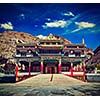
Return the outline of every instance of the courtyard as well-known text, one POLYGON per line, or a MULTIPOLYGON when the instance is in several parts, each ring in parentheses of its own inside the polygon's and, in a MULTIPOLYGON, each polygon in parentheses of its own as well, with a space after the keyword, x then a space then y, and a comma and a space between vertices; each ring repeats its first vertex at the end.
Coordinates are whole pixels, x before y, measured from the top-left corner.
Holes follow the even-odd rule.
POLYGON ((94 83, 84 82, 68 76, 66 76, 62 74, 40 74, 36 76, 34 76, 32 77, 22 81, 15 83, 4 83, 0 84, 0 95, 3 96, 88 96, 90 95, 95 96, 99 96, 100 94, 100 83, 94 83))

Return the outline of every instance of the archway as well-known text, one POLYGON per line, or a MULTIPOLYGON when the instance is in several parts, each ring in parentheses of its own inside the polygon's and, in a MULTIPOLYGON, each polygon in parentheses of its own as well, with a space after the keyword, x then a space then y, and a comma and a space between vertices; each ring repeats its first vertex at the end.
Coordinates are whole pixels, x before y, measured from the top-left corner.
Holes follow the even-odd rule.
POLYGON ((43 73, 46 74, 54 74, 58 73, 58 63, 60 63, 56 60, 44 60, 44 64, 43 62, 44 66, 43 73))

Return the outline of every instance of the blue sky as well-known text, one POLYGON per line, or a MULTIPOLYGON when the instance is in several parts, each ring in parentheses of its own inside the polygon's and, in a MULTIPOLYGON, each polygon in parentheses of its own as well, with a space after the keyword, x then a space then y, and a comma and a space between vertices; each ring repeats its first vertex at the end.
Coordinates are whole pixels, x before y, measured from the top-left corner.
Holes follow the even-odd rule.
POLYGON ((45 35, 44 36, 51 34, 50 33, 64 37, 71 41, 73 42, 71 43, 81 43, 82 38, 86 39, 85 40, 86 45, 91 48, 94 49, 99 45, 100 45, 100 4, 90 3, 92 4, 80 3, 63 3, 55 4, 57 3, 48 4, 44 3, 46 4, 40 3, 42 4, 34 4, 34 3, 26 4, 20 3, 22 4, 12 4, 8 3, 10 4, 0 4, 0 32, 2 32, 6 30, 11 30, 25 32, 29 33, 35 36, 41 35, 45 35))

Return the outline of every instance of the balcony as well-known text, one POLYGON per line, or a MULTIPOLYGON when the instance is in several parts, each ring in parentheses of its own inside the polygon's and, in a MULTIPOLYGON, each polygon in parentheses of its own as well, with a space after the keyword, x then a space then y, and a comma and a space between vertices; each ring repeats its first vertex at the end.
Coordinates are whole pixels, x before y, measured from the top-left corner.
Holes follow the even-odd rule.
POLYGON ((21 54, 16 54, 15 57, 21 57, 21 54))
POLYGON ((55 53, 48 53, 50 54, 44 53, 39 54, 42 56, 61 56, 61 54, 57 53, 53 54, 55 53))
POLYGON ((41 43, 40 47, 52 47, 50 48, 55 47, 63 47, 63 45, 59 44, 60 45, 53 44, 49 44, 51 45, 45 44, 46 45, 42 44, 41 43))
POLYGON ((73 55, 68 55, 68 57, 76 57, 74 53, 73 55))
POLYGON ((29 54, 25 55, 17 54, 13 57, 19 58, 26 57, 33 57, 35 55, 29 54))
POLYGON ((74 55, 69 54, 71 55, 62 55, 62 57, 73 58, 84 58, 86 56, 84 55, 78 55, 72 54, 74 55))
POLYGON ((85 55, 81 55, 80 57, 85 57, 85 55))
POLYGON ((33 57, 33 55, 31 54, 27 54, 26 57, 33 57))

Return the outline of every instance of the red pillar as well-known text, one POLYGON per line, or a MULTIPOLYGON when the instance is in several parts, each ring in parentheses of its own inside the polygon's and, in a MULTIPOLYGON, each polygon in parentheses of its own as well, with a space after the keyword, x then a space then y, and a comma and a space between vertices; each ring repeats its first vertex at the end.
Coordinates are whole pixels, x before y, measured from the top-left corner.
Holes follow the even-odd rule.
POLYGON ((83 73, 84 81, 86 81, 86 77, 85 79, 86 75, 86 72, 85 63, 83 63, 83 70, 84 72, 83 73))
POLYGON ((43 72, 43 61, 41 61, 41 67, 40 68, 42 74, 43 72))
POLYGON ((31 65, 29 61, 29 76, 31 76, 31 65))
POLYGON ((18 81, 18 65, 16 63, 15 71, 16 77, 16 81, 18 81))
POLYGON ((59 60, 58 69, 58 73, 61 73, 61 59, 59 60))
POLYGON ((71 67, 70 72, 71 70, 71 75, 73 78, 73 63, 71 61, 71 67))

